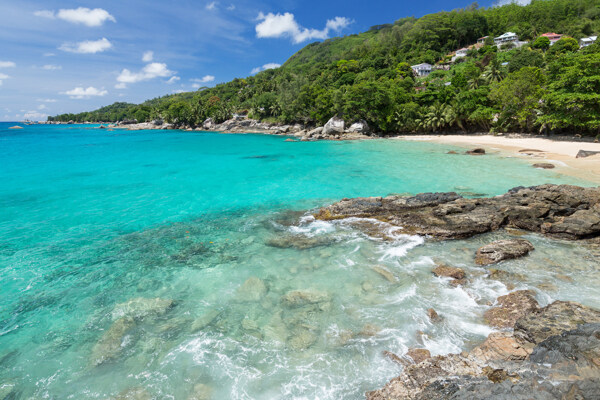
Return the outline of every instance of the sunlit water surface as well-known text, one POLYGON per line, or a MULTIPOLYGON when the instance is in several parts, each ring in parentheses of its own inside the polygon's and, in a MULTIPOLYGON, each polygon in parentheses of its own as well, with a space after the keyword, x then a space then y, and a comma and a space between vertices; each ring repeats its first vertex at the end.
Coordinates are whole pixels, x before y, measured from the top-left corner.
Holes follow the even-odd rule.
MULTIPOLYGON (((184 399, 359 399, 399 373, 402 368, 382 356, 384 349, 402 356, 409 347, 423 347, 438 355, 470 348, 491 332, 481 317, 497 297, 509 292, 505 283, 486 277, 486 269, 474 266, 473 255, 479 246, 510 234, 501 232, 460 241, 432 242, 388 230, 394 240, 385 242, 353 229, 355 221, 315 222, 306 211, 346 197, 456 190, 467 196, 498 195, 515 186, 550 182, 591 185, 550 171, 534 169, 524 162, 492 154, 481 157, 445 154, 455 148, 429 143, 379 140, 356 142, 285 142, 283 137, 168 131, 106 131, 87 126, 29 126, 22 130, 8 130, 9 124, 0 124, 0 398, 29 399, 133 398, 184 399), (465 268, 470 281, 462 288, 430 274, 435 261, 465 268), (436 326, 429 321, 426 310, 433 306, 444 320, 436 326), (385 268, 393 277, 380 275, 374 267, 385 268)), ((525 235, 537 248, 529 257, 500 264, 499 268, 512 273, 509 284, 535 290, 542 305, 556 299, 574 300, 600 308, 599 250, 571 242, 552 241, 536 235, 525 235)))

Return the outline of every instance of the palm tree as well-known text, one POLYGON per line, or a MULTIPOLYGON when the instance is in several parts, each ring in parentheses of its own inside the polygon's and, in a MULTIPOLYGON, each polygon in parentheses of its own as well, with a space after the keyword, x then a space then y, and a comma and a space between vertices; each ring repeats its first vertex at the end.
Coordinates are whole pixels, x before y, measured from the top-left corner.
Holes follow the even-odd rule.
POLYGON ((425 116, 423 122, 424 126, 433 130, 433 133, 447 125, 450 118, 450 112, 449 107, 445 104, 438 103, 430 106, 429 111, 425 116))
POLYGON ((472 90, 474 89, 478 89, 480 87, 484 84, 485 84, 485 80, 480 76, 480 77, 470 79, 467 83, 468 84, 468 88, 472 90))
POLYGON ((504 77, 505 73, 501 66, 500 62, 496 59, 493 59, 488 65, 485 69, 483 76, 488 83, 496 82, 500 82, 504 77))

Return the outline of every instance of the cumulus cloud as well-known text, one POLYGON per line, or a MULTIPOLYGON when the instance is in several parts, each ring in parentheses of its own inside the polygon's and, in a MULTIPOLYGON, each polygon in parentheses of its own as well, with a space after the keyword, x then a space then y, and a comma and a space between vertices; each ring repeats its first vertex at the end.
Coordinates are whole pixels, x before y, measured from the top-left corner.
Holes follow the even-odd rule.
POLYGON ((207 4, 205 8, 208 10, 212 10, 216 9, 216 7, 218 3, 215 1, 212 2, 207 4))
POLYGON ((183 93, 186 92, 182 89, 176 89, 171 92, 175 94, 183 93))
POLYGON ((0 61, 0 68, 11 68, 16 67, 16 64, 14 62, 8 61, 0 61))
POLYGON ((39 111, 29 111, 24 114, 24 119, 29 120, 37 121, 46 120, 48 116, 48 114, 37 112, 39 111))
POLYGON ((172 84, 180 80, 181 78, 177 76, 173 76, 165 82, 168 84, 172 84))
POLYGON ((259 67, 254 68, 251 72, 253 74, 255 74, 262 71, 270 69, 275 69, 280 67, 282 65, 275 63, 268 63, 264 65, 259 67))
POLYGON ((144 67, 140 72, 133 72, 124 68, 117 78, 117 84, 116 88, 121 89, 125 88, 127 84, 135 83, 161 77, 165 78, 173 76, 175 72, 169 70, 166 64, 162 63, 150 63, 144 67))
POLYGON ((43 110, 47 108, 48 107, 44 104, 40 104, 38 107, 38 110, 43 110))
POLYGON ((62 68, 62 66, 58 65, 49 64, 42 66, 42 69, 47 70, 61 70, 62 68))
POLYGON ((0 86, 2 86, 3 82, 3 80, 5 80, 9 78, 11 78, 7 75, 2 73, 0 73, 0 86))
POLYGON ((38 102, 50 103, 54 103, 58 101, 55 99, 47 99, 39 98, 35 100, 38 102))
POLYGON ((498 6, 502 6, 513 3, 520 5, 526 5, 530 4, 531 0, 499 0, 493 5, 498 6))
POLYGON ((61 9, 57 12, 46 10, 42 10, 34 12, 35 16, 52 19, 59 19, 76 24, 82 24, 91 27, 98 27, 103 25, 107 21, 116 22, 116 19, 109 13, 105 10, 100 8, 91 9, 83 7, 80 7, 76 9, 61 9))
POLYGON ((336 17, 326 22, 325 28, 321 30, 304 28, 297 23, 293 14, 289 13, 279 14, 275 14, 271 13, 265 14, 261 12, 258 17, 259 23, 255 26, 257 38, 278 38, 287 37, 291 38, 293 42, 297 44, 312 39, 328 39, 330 31, 334 31, 338 32, 352 23, 348 18, 342 17, 336 17))
POLYGON ((207 75, 201 78, 197 78, 191 79, 192 82, 201 83, 207 83, 212 82, 215 80, 215 76, 209 75, 207 75))
POLYGON ((84 54, 92 54, 105 51, 112 48, 112 44, 105 38, 94 41, 84 41, 76 43, 65 43, 59 47, 60 50, 68 52, 84 54))
POLYGON ((77 87, 71 90, 61 93, 69 96, 73 99, 81 99, 95 97, 100 97, 105 95, 108 93, 106 90, 98 89, 91 86, 87 88, 77 87))
POLYGON ((153 51, 147 51, 143 54, 142 61, 145 62, 151 62, 153 61, 153 57, 154 55, 153 51))

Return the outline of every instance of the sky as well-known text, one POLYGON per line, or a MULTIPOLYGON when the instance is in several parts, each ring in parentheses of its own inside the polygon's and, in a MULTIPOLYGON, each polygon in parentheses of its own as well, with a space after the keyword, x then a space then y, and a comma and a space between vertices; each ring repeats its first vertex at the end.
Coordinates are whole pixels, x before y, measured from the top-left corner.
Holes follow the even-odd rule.
MULTIPOLYGON (((469 6, 472 0, 431 0, 424 2, 409 0, 303 0, 104 0, 100 1, 2 0, 0 4, 0 121, 43 120, 49 115, 93 110, 117 101, 136 103, 159 96, 211 86, 240 77, 245 77, 267 68, 276 68, 303 47, 312 42, 365 31, 374 25, 389 23, 407 16, 419 17, 425 14, 469 6)), ((493 0, 479 1, 480 6, 492 6, 493 0)))

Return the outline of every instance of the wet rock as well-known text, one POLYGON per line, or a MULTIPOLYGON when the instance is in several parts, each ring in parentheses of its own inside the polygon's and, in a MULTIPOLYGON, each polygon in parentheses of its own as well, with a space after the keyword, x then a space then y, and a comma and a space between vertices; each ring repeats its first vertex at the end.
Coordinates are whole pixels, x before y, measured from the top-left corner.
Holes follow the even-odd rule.
POLYGON ((532 346, 527 346, 517 340, 512 333, 506 332, 497 332, 489 335, 485 342, 473 349, 470 354, 477 358, 478 358, 485 362, 492 360, 501 360, 506 361, 525 360, 532 351, 532 346))
POLYGON ((502 240, 493 242, 478 249, 475 261, 479 265, 488 265, 500 262, 500 261, 522 257, 526 255, 534 249, 533 245, 528 241, 524 239, 511 239, 509 240, 502 240))
POLYGON ((486 154, 485 149, 481 148, 477 148, 470 150, 466 151, 466 154, 471 155, 484 155, 486 154))
POLYGON ((572 302, 556 301, 549 305, 536 311, 522 317, 517 320, 514 327, 515 331, 515 337, 521 340, 537 344, 552 336, 560 335, 563 332, 575 329, 581 324, 600 323, 600 311, 572 302))
POLYGON ((92 349, 91 362, 92 365, 96 366, 115 358, 120 354, 123 348, 122 345, 124 339, 126 335, 135 325, 134 319, 130 317, 122 317, 115 321, 111 327, 106 331, 92 349))
POLYGON ((394 362, 404 366, 408 365, 406 361, 397 355, 389 351, 383 351, 382 354, 385 357, 394 362))
POLYGON ((437 277, 448 277, 457 280, 464 280, 466 276, 465 271, 460 268, 449 266, 445 264, 437 264, 436 268, 431 272, 437 277))
POLYGON ((304 350, 310 347, 315 344, 317 340, 317 336, 312 330, 306 329, 297 329, 288 340, 288 345, 292 350, 297 351, 304 350))
POLYGON ((442 318, 438 314, 433 308, 429 308, 427 311, 428 316, 430 320, 432 323, 436 323, 441 322, 442 318))
MULTIPOLYGON (((351 217, 370 218, 385 222, 402 228, 403 233, 425 235, 440 239, 461 239, 507 227, 520 229, 566 239, 591 239, 600 236, 600 225, 596 222, 600 217, 600 188, 585 188, 567 185, 542 185, 528 188, 521 187, 513 189, 501 196, 473 199, 462 198, 455 193, 430 193, 409 197, 398 196, 346 199, 319 210, 315 218, 323 220, 333 220, 351 217)), ((381 226, 381 232, 388 228, 381 226)))
POLYGON ((278 248, 294 248, 299 250, 303 250, 317 247, 321 246, 325 246, 331 243, 331 241, 329 238, 319 237, 310 237, 302 235, 286 235, 278 237, 269 239, 264 243, 268 246, 278 248))
POLYGON ((538 302, 535 300, 533 292, 528 290, 521 290, 502 296, 497 299, 498 306, 485 311, 484 318, 489 325, 498 328, 512 328, 518 319, 538 309, 538 302))
POLYGON ((555 165, 550 163, 536 163, 532 165, 534 168, 547 169, 554 169, 555 167, 555 165))
POLYGON ((192 392, 188 398, 188 400, 210 400, 212 397, 213 388, 205 384, 199 383, 201 384, 198 384, 194 385, 192 392))
POLYGON ((283 297, 282 295, 281 301, 285 306, 293 308, 305 306, 311 304, 322 303, 330 301, 330 297, 328 293, 316 290, 317 289, 309 289, 305 290, 295 290, 287 292, 283 297))
MULTIPOLYGON (((571 331, 563 332, 559 335, 549 337, 538 345, 531 354, 530 359, 531 361, 542 364, 575 363, 578 368, 587 368, 600 369, 600 327, 600 323, 593 323, 580 325, 571 331)), ((598 374, 600 378, 600 370, 599 369, 598 374)))
POLYGON ((146 389, 139 387, 135 387, 124 390, 114 399, 116 400, 150 400, 153 398, 150 394, 146 389))
POLYGON ((124 318, 143 319, 149 316, 160 316, 167 312, 174 304, 173 300, 157 298, 135 298, 123 303, 117 304, 112 313, 113 319, 124 318))
POLYGON ((258 302, 266 295, 267 291, 267 287, 264 282, 260 278, 254 277, 249 277, 238 289, 236 295, 236 300, 243 301, 251 301, 258 302))
POLYGON ((585 158, 599 154, 600 154, 600 151, 593 151, 579 150, 579 151, 576 156, 576 158, 585 158))
POLYGON ((206 311, 203 315, 193 321, 191 325, 191 331, 196 332, 201 330, 213 323, 220 313, 219 311, 213 309, 209 309, 211 310, 206 311))
POLYGON ((284 141, 286 142, 296 142, 296 140, 289 138, 284 141))
POLYGON ((359 333, 360 336, 368 337, 372 337, 377 335, 381 330, 381 328, 375 325, 371 324, 365 324, 362 329, 359 333))
POLYGON ((410 349, 409 349, 406 355, 411 358, 414 362, 416 364, 418 364, 432 357, 428 349, 418 349, 412 348, 410 349))
POLYGON ((375 266, 371 269, 383 277, 390 282, 395 283, 397 282, 397 278, 393 275, 393 273, 386 268, 382 266, 375 266))

